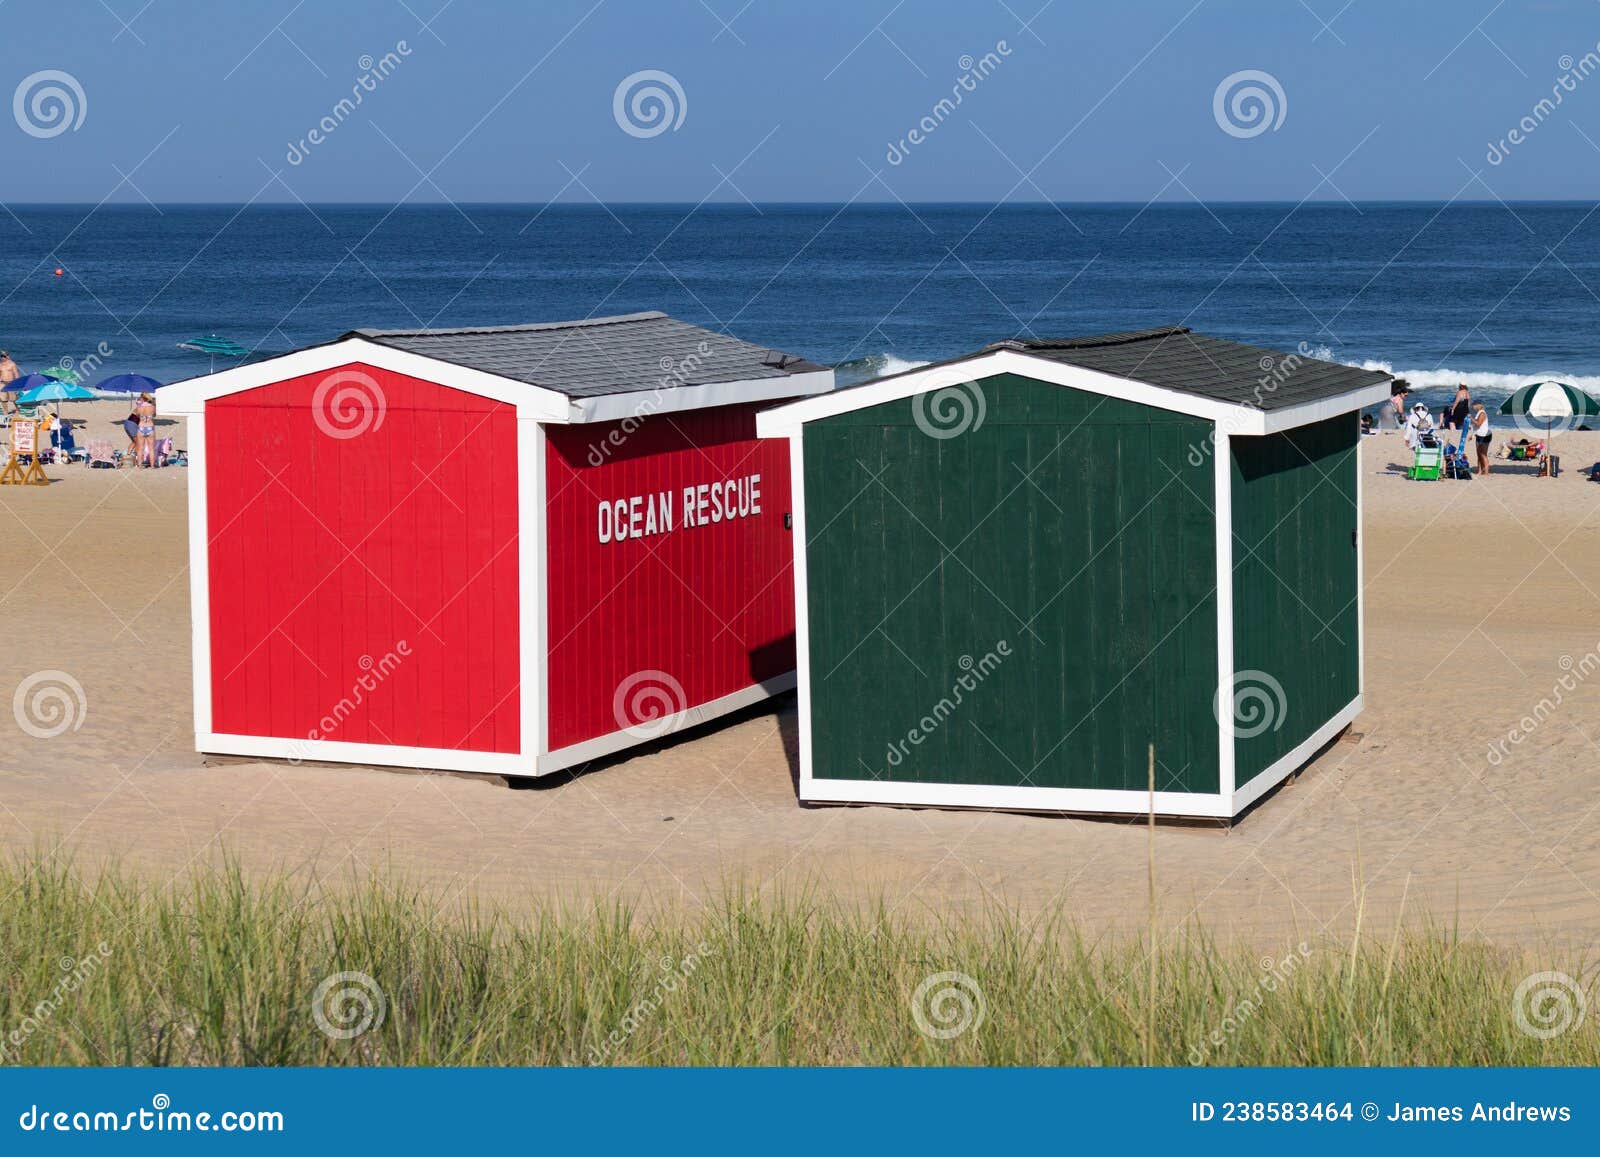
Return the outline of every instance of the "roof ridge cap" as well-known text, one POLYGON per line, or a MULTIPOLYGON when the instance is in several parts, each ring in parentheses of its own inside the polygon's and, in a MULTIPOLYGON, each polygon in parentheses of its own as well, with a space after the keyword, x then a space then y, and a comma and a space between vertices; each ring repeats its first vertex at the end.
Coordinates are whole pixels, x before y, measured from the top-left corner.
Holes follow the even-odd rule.
POLYGON ((366 328, 352 330, 343 336, 368 338, 465 336, 469 335, 543 331, 584 328, 669 318, 668 314, 659 310, 564 321, 524 323, 499 326, 478 326, 389 330, 366 328))
POLYGON ((1024 350, 1045 350, 1113 347, 1192 333, 1192 329, 1184 325, 1173 325, 1142 330, 1119 332, 1074 338, 1052 339, 1012 340, 996 344, 1004 348, 1024 350))

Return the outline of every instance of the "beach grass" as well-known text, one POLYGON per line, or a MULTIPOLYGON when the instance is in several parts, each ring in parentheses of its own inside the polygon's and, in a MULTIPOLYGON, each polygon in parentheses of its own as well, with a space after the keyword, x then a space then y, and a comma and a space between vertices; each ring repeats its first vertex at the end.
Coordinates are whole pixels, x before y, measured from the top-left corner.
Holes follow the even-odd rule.
POLYGON ((1171 935, 1158 946, 1153 971, 1140 938, 1088 940, 1062 915, 1029 922, 1011 914, 941 920, 875 908, 846 908, 805 895, 755 897, 732 887, 710 908, 644 917, 621 902, 496 913, 377 877, 333 889, 224 869, 198 871, 163 889, 113 868, 82 876, 61 857, 36 853, 0 867, 0 1060, 11 1065, 796 1065, 908 1064, 1591 1065, 1600 1063, 1600 1035, 1583 1009, 1586 960, 1536 957, 1458 938, 1445 926, 1285 944, 1274 954, 1223 946, 1197 928, 1171 935))

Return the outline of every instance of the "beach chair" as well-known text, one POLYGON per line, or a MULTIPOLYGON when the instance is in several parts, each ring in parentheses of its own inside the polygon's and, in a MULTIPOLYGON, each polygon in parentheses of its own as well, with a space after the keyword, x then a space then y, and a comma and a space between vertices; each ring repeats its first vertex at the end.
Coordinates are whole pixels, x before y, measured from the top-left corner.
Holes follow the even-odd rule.
POLYGON ((88 463, 89 467, 116 468, 117 464, 115 447, 110 440, 94 439, 87 442, 86 446, 88 463))
POLYGON ((1406 477, 1411 480, 1439 480, 1442 474, 1443 462, 1443 449, 1435 440, 1433 445, 1419 445, 1415 448, 1413 465, 1406 471, 1406 477))
POLYGON ((74 432, 71 424, 63 423, 55 434, 57 461, 70 463, 79 459, 86 458, 86 451, 76 444, 74 432))
POLYGON ((1471 480, 1474 476, 1474 468, 1467 451, 1469 433, 1466 427, 1463 427, 1458 441, 1454 444, 1445 443, 1444 452, 1444 476, 1454 480, 1471 480))

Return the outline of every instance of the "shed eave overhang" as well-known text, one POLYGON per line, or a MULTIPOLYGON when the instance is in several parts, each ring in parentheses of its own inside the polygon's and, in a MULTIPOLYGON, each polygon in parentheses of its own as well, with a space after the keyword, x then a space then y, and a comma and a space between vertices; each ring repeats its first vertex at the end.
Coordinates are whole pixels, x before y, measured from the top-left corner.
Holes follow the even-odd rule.
POLYGON ((833 370, 816 370, 774 377, 686 385, 583 397, 570 397, 565 421, 573 425, 640 418, 656 413, 670 413, 745 403, 764 403, 828 393, 834 389, 835 378, 833 370))
POLYGON ((1389 397, 1387 381, 1300 405, 1270 410, 1221 401, 1010 350, 992 350, 913 370, 859 386, 768 410, 757 416, 757 431, 763 437, 797 437, 805 423, 989 377, 1008 373, 1213 421, 1234 436, 1257 436, 1279 432, 1370 405, 1389 397))

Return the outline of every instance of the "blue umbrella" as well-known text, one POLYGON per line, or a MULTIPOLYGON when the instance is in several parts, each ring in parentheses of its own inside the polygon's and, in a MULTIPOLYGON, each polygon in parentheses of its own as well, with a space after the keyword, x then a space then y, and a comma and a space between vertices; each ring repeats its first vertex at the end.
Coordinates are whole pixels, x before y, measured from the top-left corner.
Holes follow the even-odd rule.
POLYGON ((93 389, 100 392, 135 394, 154 391, 160 387, 162 383, 143 375, 126 373, 109 377, 95 384, 93 389))
POLYGON ((93 400, 96 396, 92 391, 72 383, 46 379, 46 383, 29 389, 20 394, 17 399, 18 404, 32 404, 42 402, 72 400, 93 400))
POLYGON ((29 373, 8 384, 6 388, 10 391, 21 393, 51 383, 55 380, 39 373, 29 373))

